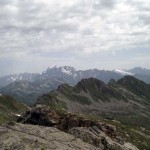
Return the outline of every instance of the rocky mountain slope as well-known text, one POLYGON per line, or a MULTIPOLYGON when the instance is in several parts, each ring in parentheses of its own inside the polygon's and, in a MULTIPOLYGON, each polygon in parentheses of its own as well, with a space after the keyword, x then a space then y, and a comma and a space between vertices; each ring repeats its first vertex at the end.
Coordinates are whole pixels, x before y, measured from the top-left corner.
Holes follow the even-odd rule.
POLYGON ((26 105, 21 103, 17 101, 13 98, 9 96, 3 95, 0 94, 0 124, 3 123, 5 123, 12 120, 15 120, 16 116, 23 112, 27 110, 29 110, 29 109, 26 105))
POLYGON ((12 126, 13 125, 8 125, 0 126, 0 135, 1 133, 0 140, 1 144, 0 145, 0 149, 23 150, 100 150, 100 149, 96 147, 84 142, 80 139, 76 138, 72 135, 61 131, 53 127, 50 128, 46 127, 30 125, 19 124, 15 124, 12 126))
POLYGON ((14 114, 6 121, 14 119, 15 115, 22 112, 27 109, 27 111, 21 114, 18 118, 17 123, 11 122, 6 125, 0 125, 0 149, 24 150, 37 149, 41 150, 48 149, 59 149, 70 150, 74 149, 85 150, 138 150, 150 150, 150 118, 149 120, 150 112, 150 85, 143 82, 132 76, 126 76, 116 81, 112 78, 107 85, 104 82, 94 78, 83 79, 74 86, 66 84, 59 85, 57 89, 46 94, 41 95, 38 100, 31 109, 15 103, 17 101, 7 101, 5 96, 1 95, 4 99, 0 106, 4 106, 5 109, 0 108, 0 110, 4 110, 3 114, 14 114), (17 107, 13 107, 17 105, 20 109, 17 107))
POLYGON ((131 76, 126 76, 117 81, 112 80, 107 84, 97 79, 91 78, 86 79, 82 79, 78 84, 73 87, 66 84, 60 85, 57 90, 50 92, 39 97, 36 104, 44 104, 52 107, 69 111, 69 112, 89 114, 100 116, 111 119, 115 119, 120 121, 126 124, 142 126, 146 128, 150 129, 150 87, 149 85, 131 76))
POLYGON ((141 68, 137 70, 136 68, 131 70, 116 70, 110 71, 94 69, 84 70, 77 70, 72 67, 68 66, 54 66, 49 68, 41 74, 35 74, 25 73, 13 75, 6 76, 0 78, 0 93, 12 96, 16 98, 18 100, 27 104, 32 105, 36 100, 39 95, 49 92, 51 90, 55 90, 61 84, 65 83, 73 86, 74 85, 78 83, 82 78, 88 78, 93 77, 102 81, 106 83, 107 84, 111 78, 117 80, 124 76, 125 75, 130 75, 135 76, 135 77, 145 81, 150 84, 150 75, 148 74, 149 70, 144 70, 141 68))
MULTIPOLYGON (((92 145, 93 149, 106 150, 139 150, 135 146, 127 142, 124 138, 120 136, 115 126, 102 122, 99 120, 95 120, 83 117, 73 114, 64 112, 54 109, 49 108, 46 106, 37 105, 39 106, 34 107, 29 111, 28 111, 18 119, 18 122, 21 122, 25 124, 31 124, 50 127, 54 127, 62 131, 73 135, 74 136, 74 140, 70 140, 75 142, 77 138, 78 138, 87 143, 91 145, 92 145)), ((37 135, 44 136, 46 140, 48 136, 45 136, 41 133, 46 133, 46 129, 47 130, 47 135, 50 135, 47 127, 45 129, 40 127, 41 131, 37 135)), ((61 149, 86 149, 84 148, 78 148, 70 147, 66 148, 62 147, 61 149)), ((27 131, 25 125, 21 125, 17 124, 17 126, 24 126, 25 128, 23 131, 27 131)), ((57 137, 61 138, 60 134, 57 130, 57 137)), ((37 125, 35 128, 37 134, 37 125)), ((50 131, 54 128, 49 128, 50 131)), ((10 127, 12 128, 16 128, 16 124, 15 127, 10 127)), ((61 141, 63 143, 65 139, 62 141, 62 138, 61 141)), ((89 147, 85 148, 89 150, 89 147)), ((58 142, 56 146, 59 145, 58 142)), ((64 138, 68 136, 66 135, 64 138)))

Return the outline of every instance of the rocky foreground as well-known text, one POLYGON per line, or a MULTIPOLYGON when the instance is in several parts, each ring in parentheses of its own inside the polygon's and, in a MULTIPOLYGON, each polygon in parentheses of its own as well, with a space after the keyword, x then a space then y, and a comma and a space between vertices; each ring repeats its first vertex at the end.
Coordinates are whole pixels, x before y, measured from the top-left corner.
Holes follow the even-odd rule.
POLYGON ((139 150, 135 146, 129 143, 125 142, 123 138, 118 135, 116 127, 108 124, 97 121, 94 121, 86 118, 80 117, 74 114, 61 112, 56 110, 53 110, 45 106, 37 106, 28 111, 17 120, 21 123, 10 123, 7 125, 0 126, 0 149, 23 150, 28 150, 32 149, 41 150, 51 149, 72 150, 74 149, 77 150, 79 149, 84 150, 139 150))
POLYGON ((100 149, 96 147, 84 142, 80 139, 70 134, 68 134, 57 129, 52 127, 46 127, 40 126, 28 125, 16 123, 12 124, 14 125, 10 125, 0 126, 0 149, 3 150, 54 150, 52 149, 61 150, 96 150, 100 149))

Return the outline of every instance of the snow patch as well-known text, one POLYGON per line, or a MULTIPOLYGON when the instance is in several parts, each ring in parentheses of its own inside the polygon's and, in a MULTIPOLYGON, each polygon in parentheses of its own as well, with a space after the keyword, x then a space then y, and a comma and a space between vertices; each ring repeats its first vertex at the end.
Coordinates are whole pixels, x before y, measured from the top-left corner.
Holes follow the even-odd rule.
POLYGON ((20 114, 14 114, 19 117, 22 115, 20 114))
MULTIPOLYGON (((11 76, 9 80, 16 81, 18 79, 19 75, 18 74, 16 75, 11 76)), ((21 77, 20 76, 20 78, 21 78, 21 77)))
POLYGON ((70 75, 72 74, 71 69, 70 71, 68 67, 66 70, 63 66, 61 69, 62 72, 67 74, 70 75), (68 69, 68 70, 67 71, 67 69, 68 69))
POLYGON ((75 79, 77 76, 77 74, 74 74, 73 78, 75 79))
POLYGON ((9 78, 14 81, 17 79, 14 77, 9 78))
POLYGON ((115 69, 114 72, 124 75, 129 75, 133 76, 135 74, 130 72, 129 72, 125 70, 117 69, 115 69))
POLYGON ((51 66, 47 69, 59 68, 61 67, 57 65, 53 65, 51 66))
POLYGON ((4 95, 0 94, 1 97, 4 95))

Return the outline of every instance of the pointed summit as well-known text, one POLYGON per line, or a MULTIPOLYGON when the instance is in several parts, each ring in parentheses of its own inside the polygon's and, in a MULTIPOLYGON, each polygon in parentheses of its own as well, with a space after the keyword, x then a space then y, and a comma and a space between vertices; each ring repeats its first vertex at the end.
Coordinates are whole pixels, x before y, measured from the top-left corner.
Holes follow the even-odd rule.
POLYGON ((103 88, 106 87, 105 83, 104 82, 97 79, 90 77, 92 78, 84 79, 83 79, 79 82, 78 83, 76 86, 77 89, 78 87, 78 89, 86 91, 86 92, 89 91, 93 90, 98 91, 103 88))

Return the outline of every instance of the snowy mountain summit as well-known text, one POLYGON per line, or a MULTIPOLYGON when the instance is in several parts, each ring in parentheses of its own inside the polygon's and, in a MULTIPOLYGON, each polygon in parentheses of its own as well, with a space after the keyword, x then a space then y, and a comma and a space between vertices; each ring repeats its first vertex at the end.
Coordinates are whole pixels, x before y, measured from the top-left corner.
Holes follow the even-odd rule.
POLYGON ((62 66, 55 65, 48 67, 46 70, 41 73, 23 73, 10 75, 4 76, 0 78, 0 87, 2 87, 10 84, 11 83, 16 82, 25 81, 33 83, 33 81, 36 85, 45 86, 45 85, 49 87, 47 84, 49 83, 49 84, 55 81, 62 83, 68 83, 72 85, 75 84, 81 80, 81 79, 86 78, 94 77, 95 78, 101 80, 106 83, 107 83, 111 80, 109 79, 113 79, 117 80, 126 75, 129 75, 134 76, 139 79, 142 80, 147 83, 150 83, 150 69, 146 69, 138 67, 128 70, 123 69, 105 70, 94 69, 82 70, 77 70, 73 67, 69 66, 62 66))
POLYGON ((50 67, 48 67, 48 69, 41 74, 45 75, 43 74, 48 74, 49 75, 54 73, 65 74, 70 75, 74 74, 77 70, 72 67, 68 66, 62 66, 54 65, 50 67))

